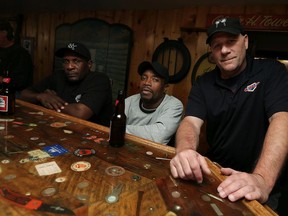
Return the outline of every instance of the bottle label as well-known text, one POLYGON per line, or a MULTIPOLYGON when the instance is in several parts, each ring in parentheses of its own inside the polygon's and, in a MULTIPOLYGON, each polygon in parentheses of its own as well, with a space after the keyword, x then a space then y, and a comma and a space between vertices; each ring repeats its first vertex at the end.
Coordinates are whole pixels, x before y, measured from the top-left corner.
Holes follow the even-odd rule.
POLYGON ((8 96, 0 95, 0 112, 7 112, 8 110, 8 96))
POLYGON ((12 78, 6 77, 4 78, 3 78, 2 82, 7 83, 7 84, 10 83, 11 79, 12 78))

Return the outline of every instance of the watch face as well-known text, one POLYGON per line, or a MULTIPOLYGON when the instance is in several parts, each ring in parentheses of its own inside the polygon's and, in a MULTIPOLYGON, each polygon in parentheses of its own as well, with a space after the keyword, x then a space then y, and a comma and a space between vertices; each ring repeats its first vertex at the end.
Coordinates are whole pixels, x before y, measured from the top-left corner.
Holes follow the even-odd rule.
POLYGON ((191 80, 192 86, 195 81, 196 81, 197 77, 204 74, 205 73, 210 71, 214 69, 216 65, 211 57, 211 53, 209 52, 201 56, 197 62, 196 63, 194 67, 192 73, 191 80))
POLYGON ((95 154, 97 152, 93 149, 80 148, 82 149, 77 149, 74 151, 74 155, 78 156, 79 157, 90 156, 95 154))

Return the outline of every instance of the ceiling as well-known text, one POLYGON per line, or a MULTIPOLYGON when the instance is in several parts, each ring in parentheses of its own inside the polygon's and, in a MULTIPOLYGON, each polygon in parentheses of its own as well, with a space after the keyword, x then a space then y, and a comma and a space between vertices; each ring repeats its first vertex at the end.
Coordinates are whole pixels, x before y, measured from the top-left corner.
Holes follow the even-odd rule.
POLYGON ((44 1, 38 0, 0 0, 1 2, 0 12, 11 13, 19 13, 42 12, 65 11, 94 10, 120 10, 125 9, 129 10, 156 9, 173 9, 189 7, 198 6, 207 6, 211 5, 220 6, 226 6, 249 5, 271 5, 288 4, 288 0, 243 0, 239 1, 227 0, 217 0, 219 1, 211 0, 48 0, 44 1))

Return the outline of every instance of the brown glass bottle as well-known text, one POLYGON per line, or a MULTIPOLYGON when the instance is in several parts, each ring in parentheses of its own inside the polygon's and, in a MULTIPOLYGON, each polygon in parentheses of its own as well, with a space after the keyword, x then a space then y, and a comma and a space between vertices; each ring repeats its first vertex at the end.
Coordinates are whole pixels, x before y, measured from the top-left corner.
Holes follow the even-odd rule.
POLYGON ((125 143, 126 120, 125 109, 125 98, 123 90, 119 90, 118 92, 118 96, 115 105, 115 112, 111 119, 110 124, 110 131, 109 142, 111 146, 116 147, 120 147, 124 145, 125 143))
POLYGON ((14 114, 15 110, 15 90, 10 77, 9 74, 8 70, 7 69, 4 73, 4 77, 3 77, 0 89, 0 114, 3 115, 10 115, 14 114))

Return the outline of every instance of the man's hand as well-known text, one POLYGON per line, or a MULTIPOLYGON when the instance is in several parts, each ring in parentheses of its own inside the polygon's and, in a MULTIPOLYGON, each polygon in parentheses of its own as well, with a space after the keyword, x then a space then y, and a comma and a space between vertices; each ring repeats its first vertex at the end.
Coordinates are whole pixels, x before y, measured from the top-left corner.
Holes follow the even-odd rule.
POLYGON ((204 157, 197 152, 191 149, 187 149, 177 153, 175 157, 170 161, 170 166, 171 172, 174 178, 190 179, 193 180, 197 181, 198 183, 202 183, 203 179, 203 173, 209 175, 211 174, 211 172, 206 161, 204 157))
POLYGON ((57 95, 55 91, 48 89, 43 92, 44 93, 39 93, 37 96, 37 100, 45 107, 49 109, 52 109, 58 111, 56 112, 61 112, 68 103, 66 102, 58 96, 57 95))
POLYGON ((248 200, 257 200, 262 203, 266 202, 271 191, 265 183, 265 179, 259 174, 253 174, 242 172, 236 171, 230 168, 221 168, 221 174, 228 176, 217 188, 220 197, 224 198, 228 197, 229 200, 233 202, 238 200, 244 197, 248 200))

